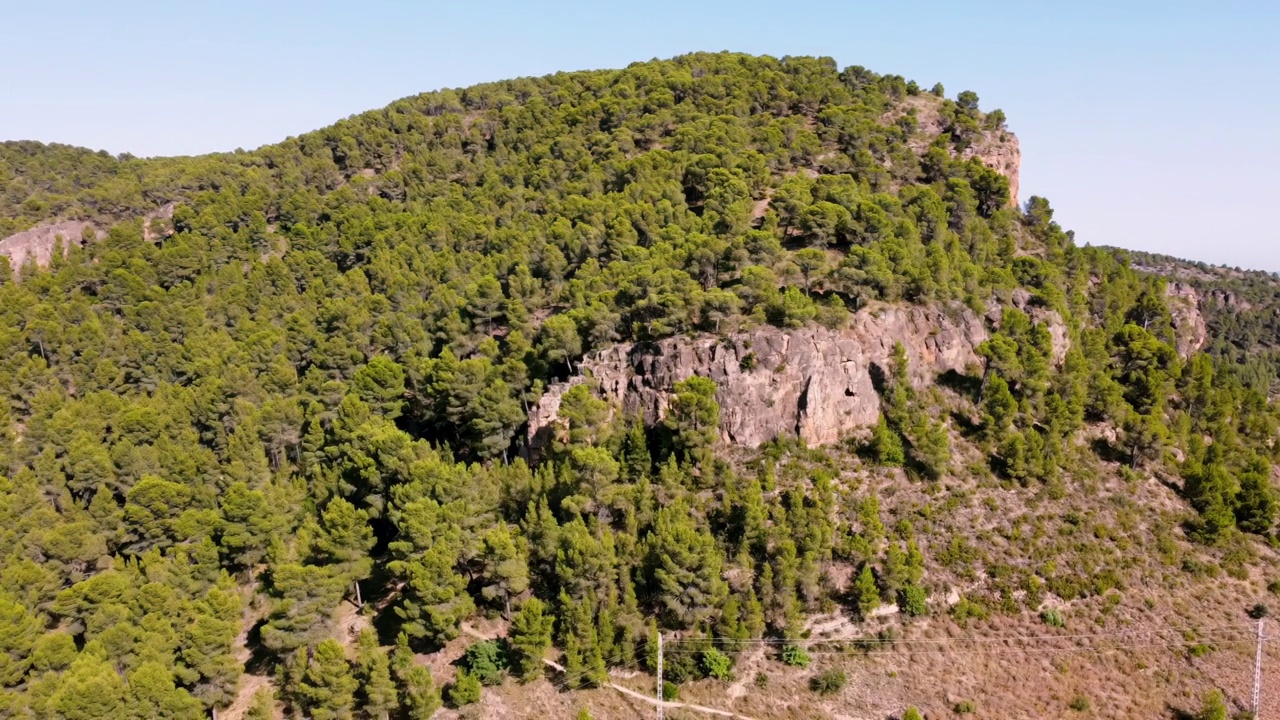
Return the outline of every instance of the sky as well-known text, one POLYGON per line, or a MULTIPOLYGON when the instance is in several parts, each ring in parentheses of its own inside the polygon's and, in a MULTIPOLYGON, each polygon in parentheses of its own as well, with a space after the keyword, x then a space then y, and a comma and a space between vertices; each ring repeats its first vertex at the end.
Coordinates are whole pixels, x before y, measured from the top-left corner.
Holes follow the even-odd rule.
POLYGON ((254 148, 423 91, 566 70, 605 68, 695 51, 729 50, 770 55, 819 55, 916 80, 926 88, 941 80, 951 95, 967 88, 980 94, 983 109, 1003 108, 1023 150, 1021 197, 1046 196, 1080 244, 1112 245, 1243 267, 1280 271, 1280 226, 1268 210, 1280 195, 1280 4, 1271 0, 969 0, 756 2, 741 1, 570 2, 566 0, 469 2, 225 0, 87 2, 0 0, 5 39, 0 44, 0 140, 35 139, 148 156, 254 148))

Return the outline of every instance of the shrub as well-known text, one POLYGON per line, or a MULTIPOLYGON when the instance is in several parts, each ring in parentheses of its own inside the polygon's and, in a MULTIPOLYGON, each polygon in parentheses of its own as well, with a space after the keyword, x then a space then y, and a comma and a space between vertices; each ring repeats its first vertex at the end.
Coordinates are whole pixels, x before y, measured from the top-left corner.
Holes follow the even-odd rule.
POLYGON ((926 592, 923 588, 916 585, 908 585, 898 592, 898 605, 902 612, 911 617, 916 617, 924 615, 928 612, 927 597, 926 592))
POLYGON ((471 644, 465 651, 464 663, 470 675, 486 686, 500 685, 505 677, 509 664, 509 658, 504 646, 494 639, 471 644))
POLYGON ((962 598, 952 609, 952 614, 956 622, 962 626, 964 626, 970 618, 981 620, 985 620, 988 616, 988 611, 983 605, 967 598, 962 598))
POLYGON ((789 666, 803 668, 808 666, 811 661, 809 654, 801 647, 793 645, 788 645, 783 648, 781 655, 781 659, 783 663, 789 666))
POLYGON ((460 670, 454 682, 449 687, 447 691, 447 698, 451 707, 458 708, 477 702, 480 698, 482 687, 481 682, 465 670, 460 670))
POLYGON ((754 678, 754 683, 757 688, 763 689, 768 687, 769 683, 769 676, 763 672, 757 672, 754 678))
POLYGON ((1079 712, 1087 712, 1090 708, 1090 701, 1085 695, 1076 695, 1067 706, 1072 710, 1079 712))
POLYGON ((701 658, 701 666, 706 676, 719 680, 727 681, 732 678, 732 659, 724 653, 713 648, 703 651, 701 658))
POLYGON ((1055 609, 1046 609, 1040 612, 1040 618, 1045 625, 1056 628, 1061 628, 1065 627, 1065 621, 1059 611, 1055 609))
POLYGON ((847 681, 847 676, 843 671, 837 670, 828 670, 814 677, 810 681, 810 689, 822 696, 829 696, 838 693, 845 685, 847 681))
POLYGON ((1202 643, 1197 643, 1188 647, 1187 653, 1193 658, 1198 658, 1208 654, 1213 651, 1214 648, 1210 645, 1202 643))
POLYGON ((662 696, 665 701, 671 701, 676 700, 679 696, 679 686, 672 682, 668 681, 664 681, 662 689, 662 696))
POLYGON ((962 715, 975 713, 977 709, 976 701, 971 700, 964 700, 955 704, 954 709, 955 713, 962 715))
POLYGON ((909 706, 904 713, 901 720, 924 720, 918 709, 913 706, 909 706))
POLYGON ((1202 701, 1202 707, 1199 713, 1195 714, 1195 720, 1227 720, 1227 707, 1225 697, 1222 691, 1216 689, 1204 694, 1202 701))

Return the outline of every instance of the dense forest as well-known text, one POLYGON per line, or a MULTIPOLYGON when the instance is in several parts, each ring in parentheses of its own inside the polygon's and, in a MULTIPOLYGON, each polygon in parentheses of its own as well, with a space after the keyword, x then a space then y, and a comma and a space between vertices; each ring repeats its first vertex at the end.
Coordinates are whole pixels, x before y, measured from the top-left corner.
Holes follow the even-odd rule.
POLYGON ((426 93, 259 150, 189 158, 142 159, 26 142, 0 144, 0 237, 59 219, 91 220, 107 234, 96 242, 70 237, 49 267, 0 267, 0 648, 0 718, 199 718, 232 704, 245 671, 273 678, 247 716, 428 718, 443 704, 465 708, 490 685, 542 679, 544 657, 563 663, 566 688, 602 686, 611 667, 651 668, 660 630, 698 649, 666 659, 672 684, 731 676, 739 640, 772 638, 784 665, 805 666, 806 617, 841 607, 856 619, 894 603, 905 617, 1037 613, 1047 595, 1065 602, 1101 597, 1142 575, 1133 553, 1167 558, 1165 574, 1246 576, 1276 529, 1276 285, 1266 276, 1242 276, 1247 290, 1199 286, 1211 304, 1251 303, 1256 313, 1210 312, 1211 342, 1180 355, 1167 285, 1179 278, 1151 258, 1077 245, 1042 197, 1017 205, 1008 178, 982 162, 980 149, 1005 140, 1005 116, 977 99, 821 58, 697 54, 610 71, 568 73, 426 93), (881 422, 833 449, 806 448, 788 437, 749 453, 720 444, 715 382, 697 377, 678 384, 665 420, 649 426, 610 407, 582 383, 563 398, 564 432, 539 456, 525 448, 526 412, 550 385, 575 373, 585 355, 614 344, 770 326, 843 328, 852 314, 879 303, 930 305, 996 318, 971 373, 924 389, 911 385, 905 353, 883 370, 881 422), (972 478, 1011 496, 1066 497, 1097 473, 1158 477, 1177 490, 1185 512, 1153 528, 1150 545, 1092 531, 1087 541, 1020 524, 997 560, 979 538, 941 532, 953 483, 972 478), (452 677, 436 677, 414 657, 458 641, 475 617, 503 622, 505 638, 471 643, 452 677), (928 489, 933 505, 891 516, 851 469, 928 489), (937 601, 946 577, 989 578, 950 610, 937 601), (338 632, 338 612, 359 605, 370 621, 356 640, 338 632), (1049 318, 1057 318, 1070 347, 1056 353, 1049 318))

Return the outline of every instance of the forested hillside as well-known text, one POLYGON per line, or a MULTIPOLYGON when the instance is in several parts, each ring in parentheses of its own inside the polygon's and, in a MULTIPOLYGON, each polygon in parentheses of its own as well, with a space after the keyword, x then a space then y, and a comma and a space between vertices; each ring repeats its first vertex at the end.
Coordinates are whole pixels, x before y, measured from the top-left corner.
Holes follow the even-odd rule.
MULTIPOLYGON (((649 691, 659 632, 672 645, 664 666, 670 694, 760 717, 825 717, 852 706, 880 718, 918 704, 933 719, 986 704, 999 717, 1055 717, 1091 707, 1098 717, 1139 717, 1199 705, 1200 692, 1227 685, 1240 637, 1221 635, 1280 581, 1275 568, 1277 285, 1244 275, 1239 289, 1202 285, 1191 307, 1169 285, 1191 281, 1148 258, 1076 245, 1043 198, 1012 198, 1004 115, 977 98, 818 58, 771 58, 721 53, 426 93, 259 150, 191 158, 139 159, 34 143, 0 143, 0 237, 59 221, 84 221, 104 237, 62 238, 49 266, 0 267, 0 654, 0 718, 371 717, 633 717, 648 705, 618 706, 610 682, 649 691), (933 377, 900 345, 874 372, 879 421, 845 428, 842 441, 814 449, 785 434, 755 450, 724 443, 716 382, 695 376, 671 385, 662 417, 643 423, 587 380, 564 392, 550 443, 528 447, 529 411, 547 391, 620 342, 651 349, 668 338, 739 338, 758 328, 843 330, 890 307, 917 307, 982 324, 974 364, 933 377), (902 661, 891 676, 929 669, 929 681, 869 696, 844 687, 857 662, 890 662, 895 644, 928 635, 1078 637, 1153 626, 1172 636, 1121 683, 1016 685, 979 692, 954 666, 902 661), (1210 333, 1203 344, 1180 335, 1185 308, 1202 311, 1210 333)), ((785 375, 748 355, 741 372, 785 375)))

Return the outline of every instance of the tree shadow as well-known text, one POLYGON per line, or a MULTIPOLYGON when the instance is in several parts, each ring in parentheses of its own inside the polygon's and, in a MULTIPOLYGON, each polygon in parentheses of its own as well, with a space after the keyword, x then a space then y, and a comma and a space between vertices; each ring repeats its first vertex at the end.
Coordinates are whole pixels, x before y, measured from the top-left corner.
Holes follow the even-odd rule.
POLYGON ((952 411, 950 415, 951 420, 960 433, 967 439, 971 439, 979 435, 983 428, 981 424, 976 422, 968 415, 959 411, 952 411))
POLYGON ((1090 448, 1094 454, 1104 461, 1122 464, 1127 464, 1131 458, 1114 447, 1103 438, 1096 438, 1090 444, 1090 448))
POLYGON ((952 369, 938 375, 936 381, 938 385, 953 390, 977 403, 982 387, 982 382, 981 378, 976 377, 958 372, 952 369))
POLYGON ((249 629, 246 639, 246 646, 251 655, 244 665, 245 671, 251 674, 264 675, 269 674, 276 663, 277 655, 262 643, 261 631, 268 621, 266 617, 257 622, 249 629))
POLYGON ((883 395, 887 386, 888 376, 884 367, 877 363, 872 363, 868 369, 870 378, 874 389, 878 394, 883 395))

